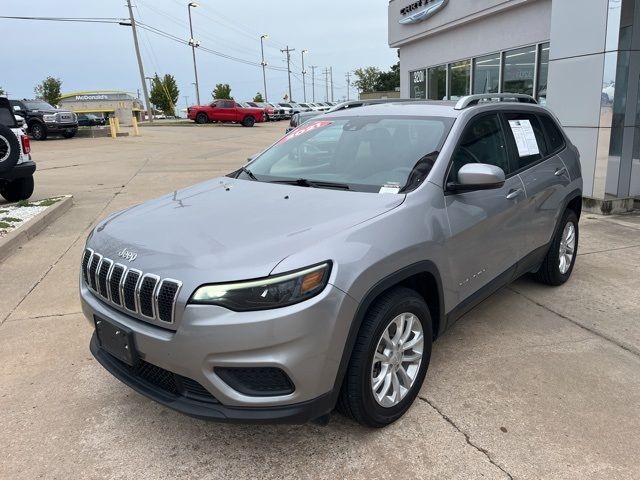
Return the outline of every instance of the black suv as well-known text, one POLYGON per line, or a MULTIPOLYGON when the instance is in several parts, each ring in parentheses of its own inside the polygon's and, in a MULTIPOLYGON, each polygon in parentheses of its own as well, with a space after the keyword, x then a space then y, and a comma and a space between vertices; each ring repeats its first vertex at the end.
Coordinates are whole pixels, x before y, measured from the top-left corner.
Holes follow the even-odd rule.
POLYGON ((23 117, 27 123, 29 133, 34 140, 44 140, 50 135, 60 135, 66 138, 71 138, 76 135, 78 128, 77 114, 69 111, 59 110, 42 100, 9 100, 15 114, 23 117))

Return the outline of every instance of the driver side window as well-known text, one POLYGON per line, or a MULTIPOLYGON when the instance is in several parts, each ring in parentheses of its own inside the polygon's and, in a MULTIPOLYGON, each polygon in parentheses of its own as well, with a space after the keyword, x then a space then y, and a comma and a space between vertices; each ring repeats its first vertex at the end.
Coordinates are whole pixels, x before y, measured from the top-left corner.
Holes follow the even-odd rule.
POLYGON ((508 156, 505 137, 498 114, 490 114, 471 121, 467 126, 459 144, 453 154, 451 168, 447 182, 458 183, 458 172, 461 167, 469 163, 481 163, 494 165, 502 168, 507 176, 509 172, 508 156))

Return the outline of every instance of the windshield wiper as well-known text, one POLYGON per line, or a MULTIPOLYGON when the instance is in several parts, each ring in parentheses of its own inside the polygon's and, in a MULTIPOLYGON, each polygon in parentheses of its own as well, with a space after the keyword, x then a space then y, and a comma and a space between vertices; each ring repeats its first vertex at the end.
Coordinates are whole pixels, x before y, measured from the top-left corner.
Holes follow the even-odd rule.
POLYGON ((409 174, 408 179, 404 187, 400 191, 400 193, 410 190, 418 186, 427 176, 433 167, 440 152, 436 150, 425 155, 418 160, 409 174))
POLYGON ((350 190, 350 188, 347 184, 323 181, 311 180, 304 178, 297 178, 299 179, 283 180, 274 180, 269 183, 277 183, 293 185, 315 188, 333 188, 345 190, 350 190))
POLYGON ((257 177, 247 168, 243 166, 242 166, 240 170, 247 175, 250 179, 255 181, 259 181, 257 177))

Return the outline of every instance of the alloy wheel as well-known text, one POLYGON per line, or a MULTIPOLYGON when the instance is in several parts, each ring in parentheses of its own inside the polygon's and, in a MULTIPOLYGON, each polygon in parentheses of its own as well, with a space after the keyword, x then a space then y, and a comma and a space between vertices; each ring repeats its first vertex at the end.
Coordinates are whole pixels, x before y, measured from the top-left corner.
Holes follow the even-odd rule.
POLYGON ((11 148, 9 142, 5 137, 1 136, 0 137, 0 162, 5 161, 9 156, 11 152, 11 148))
POLYGON ((371 389, 376 402, 383 407, 388 408, 397 405, 406 395, 414 384, 421 365, 423 356, 424 336, 422 325, 417 316, 412 313, 407 312, 396 316, 385 328, 379 340, 375 351, 371 369, 371 389))
POLYGON ((559 269, 561 274, 566 274, 570 268, 574 257, 576 236, 575 227, 572 222, 568 222, 564 228, 559 248, 559 269))

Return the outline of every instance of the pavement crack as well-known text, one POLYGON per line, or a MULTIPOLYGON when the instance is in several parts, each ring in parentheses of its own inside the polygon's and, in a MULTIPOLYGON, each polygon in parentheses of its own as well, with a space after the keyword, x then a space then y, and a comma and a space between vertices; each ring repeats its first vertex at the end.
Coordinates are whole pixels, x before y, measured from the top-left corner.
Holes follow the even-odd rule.
POLYGON ((74 316, 79 315, 83 313, 81 310, 77 312, 63 313, 55 314, 41 315, 29 317, 24 317, 13 319, 7 318, 6 322, 15 322, 27 320, 34 320, 48 318, 61 318, 69 316, 74 316))
MULTIPOLYGON (((88 226, 78 234, 70 244, 46 270, 38 279, 14 307, 9 311, 5 317, 0 320, 0 326, 3 326, 7 321, 29 296, 42 282, 55 267, 80 240, 86 237, 87 231, 90 230, 96 219, 100 218, 109 207, 113 201, 129 184, 146 166, 149 162, 151 158, 147 157, 140 167, 136 171, 122 186, 118 191, 114 193, 112 197, 98 213, 93 222, 90 222, 88 226)), ((65 214, 66 215, 73 209, 73 205, 65 214)))
POLYGON ((424 396, 418 396, 418 398, 429 405, 434 410, 448 423, 456 430, 463 435, 467 444, 485 456, 490 463, 501 471, 511 480, 513 480, 513 476, 503 467, 494 460, 488 450, 475 444, 470 438, 469 434, 464 431, 448 416, 443 412, 432 402, 424 396))
POLYGON ((640 245, 631 245, 629 246, 621 247, 595 251, 590 252, 578 253, 578 256, 583 256, 597 254, 601 253, 605 253, 623 250, 636 248, 640 247, 640 245))
POLYGON ((537 301, 525 294, 509 286, 508 289, 517 294, 522 296, 534 304, 542 308, 592 334, 615 345, 625 351, 637 357, 640 357, 640 349, 620 341, 612 336, 585 325, 537 301))

